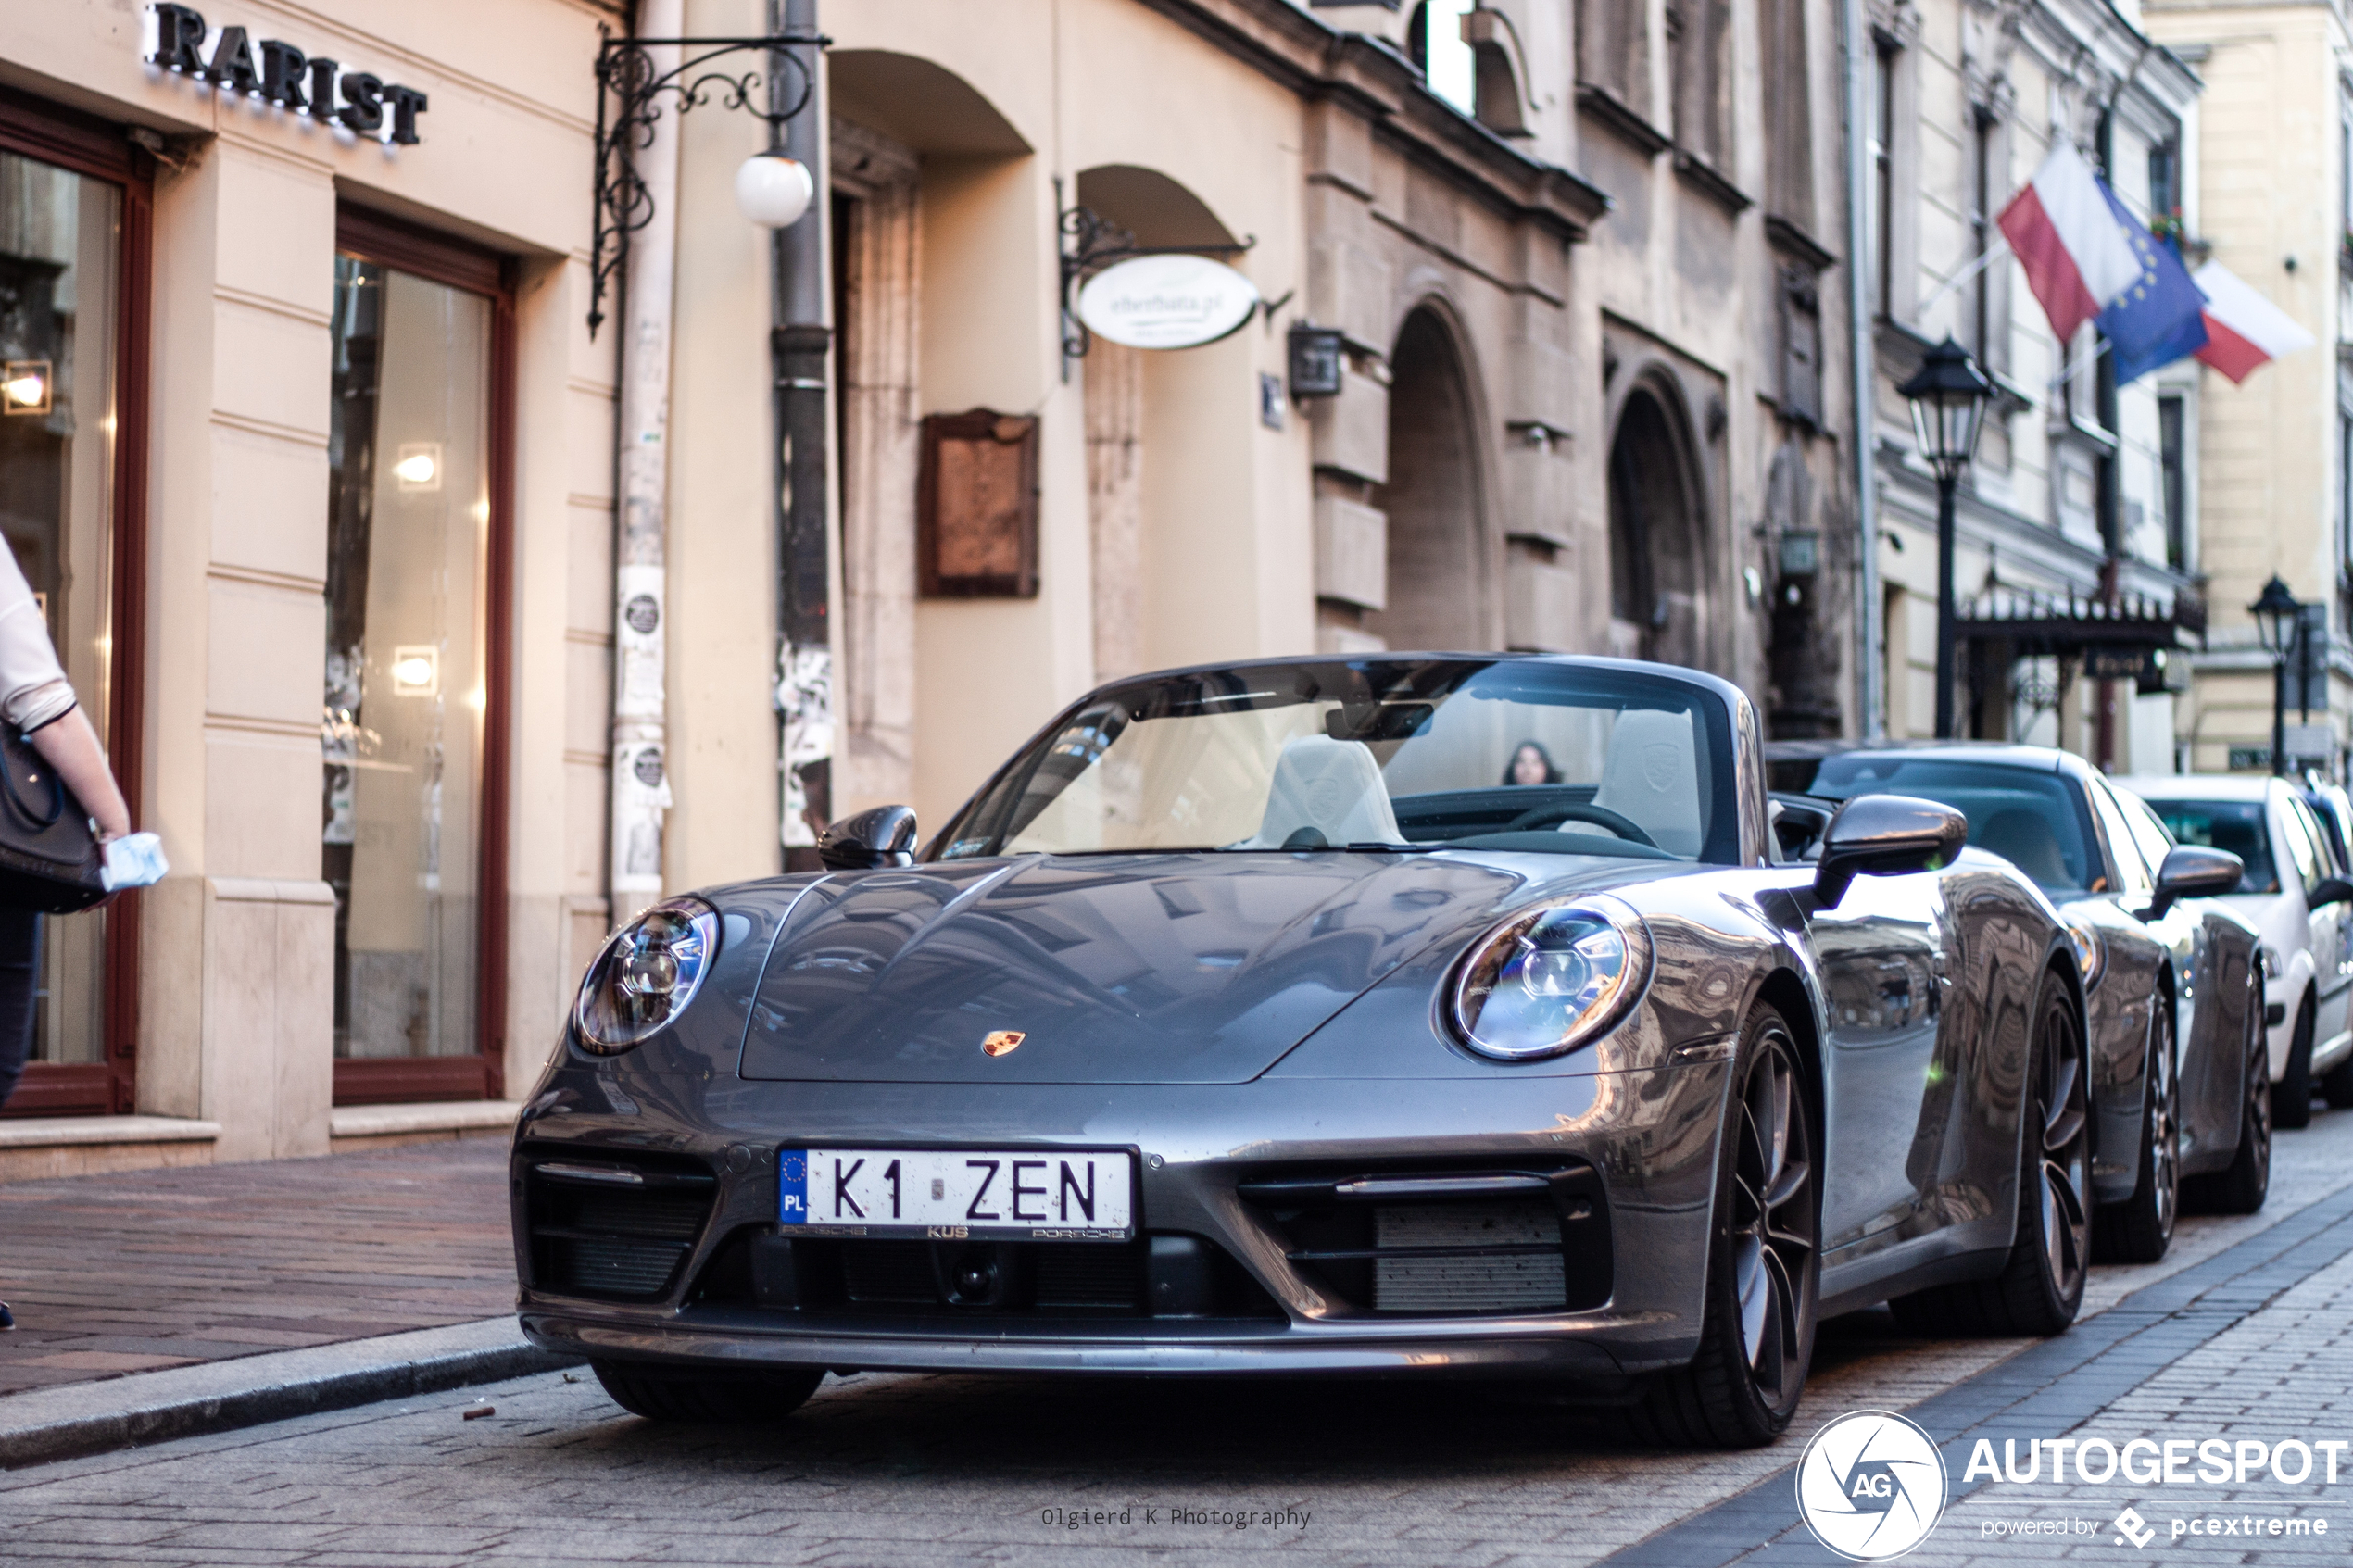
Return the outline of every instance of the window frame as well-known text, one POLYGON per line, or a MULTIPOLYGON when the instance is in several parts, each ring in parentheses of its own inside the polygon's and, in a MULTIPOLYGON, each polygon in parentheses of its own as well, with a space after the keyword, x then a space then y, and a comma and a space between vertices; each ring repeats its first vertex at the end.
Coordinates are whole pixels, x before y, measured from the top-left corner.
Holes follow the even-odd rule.
MULTIPOLYGON (((147 681, 146 566, 148 539, 153 295, 153 160, 112 125, 34 96, 0 88, 0 149, 114 185, 120 194, 120 232, 118 237, 112 541, 111 669, 106 745, 118 781, 138 826, 144 813, 145 700, 147 681)), ((136 1109, 141 893, 118 893, 108 908, 105 944, 104 1060, 96 1063, 30 1062, 0 1117, 129 1114, 136 1109)))
POLYGON ((504 1098, 507 990, 510 767, 513 614, 513 559, 517 353, 515 263, 513 259, 346 202, 338 204, 334 250, 487 298, 491 307, 487 437, 489 520, 484 573, 484 694, 478 834, 475 1053, 468 1055, 333 1060, 333 1105, 348 1105, 504 1098))

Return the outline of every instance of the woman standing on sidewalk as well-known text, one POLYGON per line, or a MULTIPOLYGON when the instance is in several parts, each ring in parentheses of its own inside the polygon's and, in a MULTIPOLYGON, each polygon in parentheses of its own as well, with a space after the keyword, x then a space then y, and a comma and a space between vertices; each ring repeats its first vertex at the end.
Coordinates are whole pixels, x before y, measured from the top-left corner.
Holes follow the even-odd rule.
MULTIPOLYGON (((0 546, 0 721, 26 734, 38 754, 51 766, 92 820, 101 846, 123 837, 131 832, 128 806, 113 776, 95 731, 80 707, 50 639, 42 609, 10 549, 0 546)), ((31 911, 0 907, 0 1107, 4 1107, 24 1069, 32 1042, 38 979, 36 970, 40 915, 31 911)), ((0 1301, 0 1330, 14 1328, 14 1319, 6 1303, 0 1301)))

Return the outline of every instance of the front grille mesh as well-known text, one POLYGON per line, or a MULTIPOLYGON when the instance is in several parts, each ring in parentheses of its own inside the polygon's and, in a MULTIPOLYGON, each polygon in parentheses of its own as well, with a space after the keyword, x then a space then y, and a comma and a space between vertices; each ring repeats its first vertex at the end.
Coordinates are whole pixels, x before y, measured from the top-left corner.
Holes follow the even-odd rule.
POLYGON ((599 1158, 595 1160, 547 1160, 525 1166, 534 1285, 560 1293, 631 1298, 653 1298, 664 1292, 693 1248, 708 1218, 716 1185, 707 1173, 636 1166, 599 1158), (584 1169, 596 1173, 594 1179, 578 1174, 584 1169))
POLYGON ((1518 1204, 1381 1207, 1374 1212, 1373 1303, 1375 1311, 1436 1313, 1556 1310, 1566 1305, 1567 1288, 1558 1215, 1550 1204, 1518 1204), (1484 1249, 1501 1247, 1541 1247, 1550 1250, 1494 1253, 1484 1249), (1414 1249, 1403 1256, 1383 1256, 1394 1249, 1414 1249))

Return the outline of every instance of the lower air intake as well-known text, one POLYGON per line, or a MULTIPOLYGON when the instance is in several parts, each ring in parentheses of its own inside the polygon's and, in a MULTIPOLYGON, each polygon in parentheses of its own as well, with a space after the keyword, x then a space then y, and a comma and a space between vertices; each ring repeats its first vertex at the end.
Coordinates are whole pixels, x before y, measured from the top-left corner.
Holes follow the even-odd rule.
POLYGON ((1383 1311, 1445 1313, 1543 1311, 1564 1309, 1567 1300, 1559 1213, 1549 1202, 1383 1207, 1375 1210, 1373 1273, 1374 1310, 1383 1311))

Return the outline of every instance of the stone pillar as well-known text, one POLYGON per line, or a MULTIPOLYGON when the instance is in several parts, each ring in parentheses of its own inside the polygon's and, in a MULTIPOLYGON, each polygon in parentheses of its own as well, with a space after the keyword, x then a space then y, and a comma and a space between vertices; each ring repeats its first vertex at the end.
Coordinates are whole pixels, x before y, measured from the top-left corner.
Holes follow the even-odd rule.
POLYGON ((153 405, 156 419, 148 597, 152 670, 145 822, 163 834, 174 874, 144 902, 139 1110, 220 1122, 217 1160, 325 1153, 332 1091, 333 896, 321 877, 319 816, 288 804, 319 799, 335 193, 331 169, 227 132, 207 144, 194 165, 157 182, 153 405))

